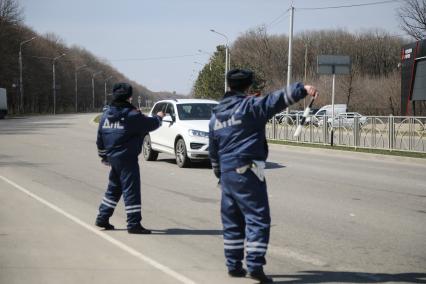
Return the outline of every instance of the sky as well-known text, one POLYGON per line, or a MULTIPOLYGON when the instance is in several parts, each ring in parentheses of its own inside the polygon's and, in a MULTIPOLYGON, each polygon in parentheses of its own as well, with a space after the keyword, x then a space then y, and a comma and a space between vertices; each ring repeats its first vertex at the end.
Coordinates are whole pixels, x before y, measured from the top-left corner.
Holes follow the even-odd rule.
POLYGON ((101 59, 105 59, 115 68, 129 78, 145 86, 152 91, 175 91, 180 94, 189 94, 198 73, 209 59, 208 53, 213 53, 217 46, 226 42, 225 38, 209 30, 213 29, 227 36, 230 44, 250 29, 267 24, 269 34, 289 34, 289 13, 285 14, 291 3, 296 8, 294 16, 294 33, 310 30, 333 29, 338 28, 353 32, 358 32, 378 28, 394 34, 402 35, 397 16, 397 9, 403 2, 398 1, 379 5, 334 9, 305 10, 301 8, 341 6, 378 2, 383 0, 248 0, 119 0, 19 0, 24 9, 25 24, 41 34, 53 32, 65 41, 68 46, 76 45, 85 48, 101 59))

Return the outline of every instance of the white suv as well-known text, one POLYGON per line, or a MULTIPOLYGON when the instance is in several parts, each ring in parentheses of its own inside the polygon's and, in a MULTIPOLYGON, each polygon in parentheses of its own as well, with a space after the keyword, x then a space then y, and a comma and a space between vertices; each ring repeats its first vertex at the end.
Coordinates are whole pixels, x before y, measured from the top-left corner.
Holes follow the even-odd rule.
POLYGON ((175 155, 178 167, 189 167, 191 164, 191 160, 203 160, 208 159, 208 126, 213 108, 218 104, 217 101, 200 99, 178 99, 176 100, 163 100, 156 103, 151 110, 150 115, 156 114, 157 112, 162 111, 166 113, 161 126, 156 130, 147 134, 144 138, 142 154, 146 161, 156 161, 159 152, 175 155))

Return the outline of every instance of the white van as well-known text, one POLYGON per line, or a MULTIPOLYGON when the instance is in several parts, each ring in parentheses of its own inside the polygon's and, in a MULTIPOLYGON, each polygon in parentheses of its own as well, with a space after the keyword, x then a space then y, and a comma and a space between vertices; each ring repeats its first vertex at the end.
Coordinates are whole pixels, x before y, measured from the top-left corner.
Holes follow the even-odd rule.
POLYGON ((6 89, 2 88, 0 88, 0 119, 2 119, 6 116, 8 111, 7 102, 7 96, 6 89))
MULTIPOLYGON (((319 110, 311 116, 306 119, 306 123, 309 123, 312 119, 312 123, 315 125, 319 125, 321 120, 326 116, 330 118, 331 118, 332 114, 332 105, 326 105, 322 107, 319 110)), ((341 114, 339 113, 343 113, 347 112, 347 104, 335 104, 334 107, 334 116, 341 114)))
MULTIPOLYGON (((325 116, 323 115, 331 116, 332 114, 332 105, 326 105, 322 107, 313 115, 317 116, 325 116)), ((345 104, 335 104, 334 107, 334 115, 337 116, 338 114, 347 112, 347 105, 345 104)))

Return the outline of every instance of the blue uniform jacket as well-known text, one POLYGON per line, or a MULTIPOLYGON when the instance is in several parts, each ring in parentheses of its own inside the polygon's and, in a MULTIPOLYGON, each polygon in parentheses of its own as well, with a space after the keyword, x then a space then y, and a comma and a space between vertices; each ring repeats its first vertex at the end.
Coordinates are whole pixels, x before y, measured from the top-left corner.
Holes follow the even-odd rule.
POLYGON ((220 104, 215 107, 209 125, 209 155, 213 168, 220 168, 221 172, 229 171, 246 165, 250 163, 254 160, 259 160, 266 161, 268 153, 268 148, 265 133, 265 125, 274 115, 294 103, 305 97, 307 94, 303 84, 299 83, 291 84, 288 90, 286 89, 279 90, 262 97, 248 96, 242 93, 232 92, 227 92, 220 104))
POLYGON ((110 159, 137 159, 138 155, 141 153, 144 135, 158 128, 161 124, 161 117, 158 116, 150 117, 145 116, 132 105, 129 103, 124 105, 124 107, 110 106, 103 114, 99 124, 97 136, 97 142, 98 153, 101 158, 107 157, 110 159))

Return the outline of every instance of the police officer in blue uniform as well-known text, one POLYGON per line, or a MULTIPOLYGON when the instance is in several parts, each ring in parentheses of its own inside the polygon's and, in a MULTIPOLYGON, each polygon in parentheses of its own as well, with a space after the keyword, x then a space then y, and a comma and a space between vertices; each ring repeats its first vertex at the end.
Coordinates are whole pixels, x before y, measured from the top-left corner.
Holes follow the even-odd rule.
POLYGON ((138 160, 138 156, 141 152, 144 137, 147 133, 156 129, 160 126, 164 113, 160 112, 156 115, 152 117, 147 117, 134 107, 130 102, 132 94, 132 86, 126 83, 118 83, 113 86, 113 100, 109 107, 104 112, 100 120, 97 137, 97 142, 98 153, 101 158, 103 163, 110 166, 109 183, 105 194, 101 202, 95 224, 107 230, 111 230, 115 227, 109 223, 109 219, 112 215, 121 195, 123 195, 126 213, 127 213, 127 227, 128 233, 135 234, 151 234, 150 230, 144 228, 140 223, 142 219, 141 214, 140 175, 138 160))
POLYGON ((264 174, 265 163, 268 153, 268 148, 265 133, 265 125, 274 115, 308 95, 317 96, 317 90, 311 86, 305 86, 301 83, 292 84, 289 88, 278 90, 262 97, 246 95, 254 80, 254 73, 248 70, 235 69, 227 72, 227 79, 230 91, 226 92, 220 104, 214 108, 209 127, 209 155, 214 173, 220 181, 222 190, 221 209, 221 216, 223 225, 224 249, 228 274, 232 277, 245 277, 247 272, 241 264, 244 257, 244 247, 246 252, 246 264, 250 277, 264 283, 273 282, 271 278, 265 275, 263 267, 266 263, 265 256, 268 246, 270 230, 270 215, 266 184, 264 174))

